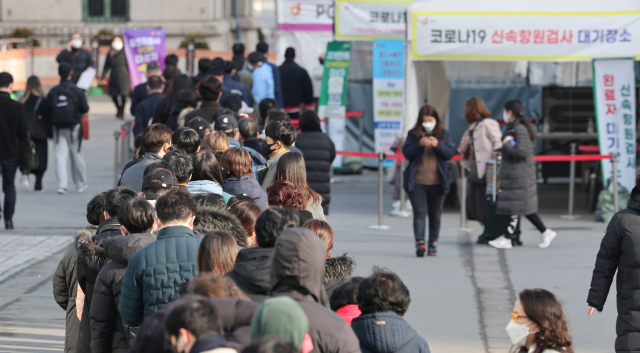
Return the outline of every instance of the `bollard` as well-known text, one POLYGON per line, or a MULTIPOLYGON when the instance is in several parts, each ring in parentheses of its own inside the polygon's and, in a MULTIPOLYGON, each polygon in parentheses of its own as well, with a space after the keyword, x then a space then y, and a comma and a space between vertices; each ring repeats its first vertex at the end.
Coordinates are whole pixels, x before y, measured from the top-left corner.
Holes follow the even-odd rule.
MULTIPOLYGON (((96 67, 98 67, 99 57, 99 44, 98 40, 94 39, 92 42, 91 47, 92 45, 92 54, 91 54, 93 62, 95 63, 96 67)), ((98 75, 97 69, 96 72, 96 77, 100 77, 98 75)))
POLYGON ((459 167, 461 177, 460 180, 461 185, 460 206, 461 210, 460 211, 460 228, 463 230, 467 230, 466 223, 466 204, 467 184, 465 171, 464 166, 464 161, 459 162, 460 169, 459 167))
POLYGON ((617 164, 618 160, 617 159, 617 152, 611 154, 611 159, 613 176, 612 180, 613 184, 613 190, 614 208, 614 212, 618 212, 619 210, 618 185, 617 164))
POLYGON ((379 151, 378 160, 379 163, 378 168, 378 175, 379 179, 378 183, 379 188, 378 193, 379 200, 378 215, 378 225, 374 225, 367 227, 370 229, 387 230, 391 228, 383 224, 383 185, 384 173, 383 169, 384 157, 384 153, 379 151))
POLYGON ((404 182, 403 173, 405 169, 406 160, 402 159, 400 163, 400 206, 399 210, 395 211, 395 210, 391 212, 391 216, 406 218, 411 216, 411 212, 407 212, 407 201, 406 192, 404 188, 404 182))
POLYGON ((187 69, 187 73, 189 77, 193 77, 194 75, 194 66, 195 56, 194 54, 195 46, 193 41, 190 41, 187 46, 187 53, 186 57, 187 63, 186 62, 187 69))
POLYGON ((361 114, 359 117, 358 121, 359 133, 359 138, 358 142, 359 146, 359 152, 362 153, 363 151, 363 145, 364 125, 364 114, 361 114))
MULTIPOLYGON (((571 159, 570 164, 570 170, 569 189, 568 212, 568 214, 560 217, 566 219, 574 219, 581 218, 581 216, 574 216, 574 205, 575 183, 575 179, 576 161, 571 159)), ((577 143, 570 143, 570 156, 576 156, 577 147, 577 143)))
POLYGON ((119 179, 119 157, 119 131, 115 131, 114 134, 115 141, 114 160, 114 187, 116 187, 118 183, 119 179))

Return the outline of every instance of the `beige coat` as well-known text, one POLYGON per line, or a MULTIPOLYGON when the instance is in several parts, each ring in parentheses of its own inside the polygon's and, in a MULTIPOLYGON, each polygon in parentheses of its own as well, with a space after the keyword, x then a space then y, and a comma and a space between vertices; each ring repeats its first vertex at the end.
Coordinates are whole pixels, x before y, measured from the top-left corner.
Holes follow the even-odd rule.
POLYGON ((487 162, 492 159, 494 151, 502 147, 502 134, 498 122, 491 118, 486 118, 476 124, 472 124, 464 135, 459 148, 464 154, 470 146, 471 142, 468 138, 469 130, 473 129, 473 144, 475 155, 475 161, 477 168, 479 178, 484 177, 487 162))

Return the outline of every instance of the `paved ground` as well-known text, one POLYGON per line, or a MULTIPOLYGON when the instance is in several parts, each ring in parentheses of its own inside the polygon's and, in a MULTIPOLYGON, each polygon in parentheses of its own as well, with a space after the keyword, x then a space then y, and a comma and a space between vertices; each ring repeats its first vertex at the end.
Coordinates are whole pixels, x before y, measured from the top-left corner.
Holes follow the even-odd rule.
MULTIPOLYGON (((542 218, 548 226, 558 231, 559 236, 549 249, 537 249, 538 233, 526 220, 523 226, 523 247, 506 251, 472 244, 481 227, 476 223, 470 223, 471 231, 460 231, 458 214, 447 210, 444 215, 438 258, 414 258, 411 219, 385 217, 385 224, 392 226, 388 231, 368 230, 367 226, 377 223, 377 178, 375 172, 366 172, 361 176, 342 176, 343 183, 333 185, 330 222, 336 233, 333 254, 348 252, 357 262, 357 275, 367 276, 374 266, 386 267, 398 273, 411 291, 412 303, 406 317, 413 327, 429 342, 432 352, 507 352, 510 344, 504 330, 517 293, 526 288, 546 288, 561 298, 570 323, 577 352, 612 352, 615 335, 615 302, 608 302, 603 312, 587 320, 585 303, 595 256, 605 225, 592 222, 590 217, 573 221, 562 220, 557 216, 565 212, 564 186, 541 186, 542 218)), ((54 160, 50 159, 50 168, 45 177, 45 195, 19 192, 17 211, 14 220, 17 230, 9 232, 0 229, 0 352, 62 352, 64 337, 64 311, 55 304, 52 295, 52 275, 65 247, 77 230, 85 225, 85 206, 89 198, 113 185, 113 132, 120 124, 113 116, 111 104, 103 97, 91 100, 91 139, 85 142, 90 187, 84 194, 70 193, 63 196, 55 194, 54 160)), ((385 212, 391 209, 391 189, 386 187, 385 212)))

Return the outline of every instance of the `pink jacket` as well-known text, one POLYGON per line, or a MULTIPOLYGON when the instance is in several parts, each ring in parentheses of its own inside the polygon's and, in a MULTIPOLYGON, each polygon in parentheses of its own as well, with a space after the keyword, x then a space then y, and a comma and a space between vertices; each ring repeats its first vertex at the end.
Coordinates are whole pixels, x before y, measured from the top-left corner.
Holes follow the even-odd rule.
POLYGON ((483 177, 485 173, 487 163, 492 159, 494 151, 502 147, 502 134, 498 122, 492 118, 486 118, 476 124, 472 124, 463 136, 459 149, 463 153, 465 153, 471 144, 469 140, 469 130, 473 128, 473 143, 475 155, 475 161, 477 168, 479 178, 483 177))

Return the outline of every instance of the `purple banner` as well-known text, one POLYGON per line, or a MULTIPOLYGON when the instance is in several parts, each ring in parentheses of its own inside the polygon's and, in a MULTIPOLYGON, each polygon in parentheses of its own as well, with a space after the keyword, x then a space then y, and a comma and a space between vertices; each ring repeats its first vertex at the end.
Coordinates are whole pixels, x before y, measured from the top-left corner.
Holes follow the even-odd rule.
POLYGON ((165 32, 161 29, 128 29, 124 31, 123 37, 128 65, 131 84, 132 88, 142 83, 146 83, 146 70, 147 64, 154 62, 159 64, 161 71, 165 66, 164 61, 166 53, 165 42, 165 32))

